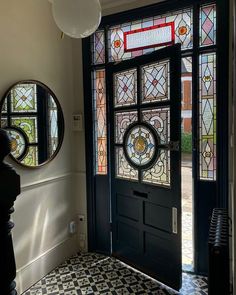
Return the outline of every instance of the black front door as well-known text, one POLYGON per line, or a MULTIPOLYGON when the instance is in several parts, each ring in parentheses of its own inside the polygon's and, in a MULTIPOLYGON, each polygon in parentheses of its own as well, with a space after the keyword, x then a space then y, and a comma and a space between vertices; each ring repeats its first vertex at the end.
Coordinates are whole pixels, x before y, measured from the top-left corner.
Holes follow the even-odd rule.
POLYGON ((181 72, 180 49, 179 44, 156 51, 151 54, 115 64, 109 66, 108 75, 109 97, 110 105, 109 109, 110 133, 111 183, 112 239, 112 251, 113 255, 159 280, 176 289, 181 288, 181 164, 180 159, 181 103, 181 72))

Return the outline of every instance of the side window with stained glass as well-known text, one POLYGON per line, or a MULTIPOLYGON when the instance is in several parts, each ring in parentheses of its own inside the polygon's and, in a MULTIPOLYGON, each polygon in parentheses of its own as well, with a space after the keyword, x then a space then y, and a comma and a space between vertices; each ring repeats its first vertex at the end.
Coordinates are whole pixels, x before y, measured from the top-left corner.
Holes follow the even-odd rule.
POLYGON ((200 25, 199 23, 200 46, 207 46, 216 44, 216 4, 211 4, 209 5, 204 5, 200 7, 200 14, 199 19, 200 25))

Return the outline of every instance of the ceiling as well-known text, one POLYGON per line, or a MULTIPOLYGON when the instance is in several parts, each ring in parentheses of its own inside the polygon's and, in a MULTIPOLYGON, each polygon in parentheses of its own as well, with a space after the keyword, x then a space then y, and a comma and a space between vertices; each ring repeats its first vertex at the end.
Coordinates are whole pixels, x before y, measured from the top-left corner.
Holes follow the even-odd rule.
MULTIPOLYGON (((140 1, 140 0, 100 0, 101 5, 103 9, 115 7, 134 3, 134 2, 139 3, 140 1)), ((151 4, 148 2, 156 3, 164 0, 148 0, 146 1, 141 1, 142 2, 147 2, 146 5, 151 4)))

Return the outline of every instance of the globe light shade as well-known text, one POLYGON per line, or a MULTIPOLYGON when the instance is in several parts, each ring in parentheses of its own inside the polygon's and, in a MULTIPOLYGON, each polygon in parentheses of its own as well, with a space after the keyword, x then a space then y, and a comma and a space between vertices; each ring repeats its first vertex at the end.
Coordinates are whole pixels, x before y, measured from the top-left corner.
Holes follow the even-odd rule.
POLYGON ((52 5, 52 11, 54 19, 56 24, 62 32, 71 37, 76 38, 83 38, 87 37, 95 32, 99 25, 101 20, 101 8, 99 0, 53 0, 52 5))

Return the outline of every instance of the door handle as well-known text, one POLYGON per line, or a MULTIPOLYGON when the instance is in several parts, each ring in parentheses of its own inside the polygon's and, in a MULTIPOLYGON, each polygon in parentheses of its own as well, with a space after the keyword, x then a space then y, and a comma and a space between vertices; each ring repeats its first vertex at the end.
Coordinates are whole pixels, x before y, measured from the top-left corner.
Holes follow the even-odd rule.
POLYGON ((133 195, 144 198, 148 198, 148 194, 143 192, 141 192, 134 190, 133 193, 133 195))
POLYGON ((178 229, 177 216, 177 212, 178 214, 177 208, 173 207, 172 208, 172 233, 176 234, 178 233, 178 229))

